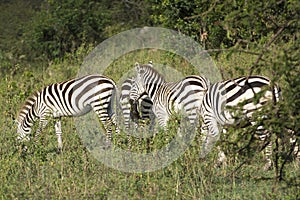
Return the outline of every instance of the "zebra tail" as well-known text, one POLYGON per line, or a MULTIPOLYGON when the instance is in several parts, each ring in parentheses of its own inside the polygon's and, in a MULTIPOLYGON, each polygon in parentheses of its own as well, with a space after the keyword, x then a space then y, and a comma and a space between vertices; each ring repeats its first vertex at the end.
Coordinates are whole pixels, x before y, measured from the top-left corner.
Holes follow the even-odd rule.
POLYGON ((111 103, 108 109, 108 112, 111 117, 112 122, 115 126, 116 132, 119 133, 120 131, 119 127, 118 126, 119 119, 117 118, 119 113, 121 109, 119 93, 118 88, 115 83, 114 85, 114 89, 112 93, 111 102, 111 103), (116 100, 116 105, 115 103, 116 100), (114 108, 115 106, 115 110, 114 108))

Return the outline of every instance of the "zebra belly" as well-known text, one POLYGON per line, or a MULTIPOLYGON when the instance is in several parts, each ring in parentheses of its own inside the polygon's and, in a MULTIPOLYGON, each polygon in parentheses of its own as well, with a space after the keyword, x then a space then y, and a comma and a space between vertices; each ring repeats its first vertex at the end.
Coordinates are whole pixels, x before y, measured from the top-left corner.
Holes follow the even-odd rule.
POLYGON ((91 111, 92 109, 93 108, 89 105, 88 105, 84 107, 80 110, 80 112, 74 114, 73 116, 77 117, 80 116, 84 115, 91 111))
POLYGON ((90 105, 86 105, 88 106, 85 106, 76 111, 72 109, 73 110, 68 111, 67 113, 63 113, 62 111, 57 110, 53 111, 53 116, 54 118, 63 117, 76 117, 81 116, 86 114, 92 110, 92 107, 90 105))

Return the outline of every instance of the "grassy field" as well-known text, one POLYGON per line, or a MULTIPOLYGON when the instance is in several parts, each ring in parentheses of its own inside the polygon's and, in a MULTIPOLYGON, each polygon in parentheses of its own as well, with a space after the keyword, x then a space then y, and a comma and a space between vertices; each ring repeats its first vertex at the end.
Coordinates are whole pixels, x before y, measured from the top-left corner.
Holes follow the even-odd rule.
MULTIPOLYGON (((292 162, 287 164, 285 171, 285 179, 279 182, 274 179, 274 170, 268 171, 263 171, 264 160, 262 154, 258 153, 245 164, 240 166, 245 158, 228 157, 227 166, 216 167, 216 151, 212 152, 206 160, 199 160, 200 147, 199 134, 195 139, 185 153, 167 167, 153 172, 139 173, 126 173, 107 167, 92 156, 82 143, 76 131, 73 118, 63 118, 62 124, 64 149, 60 155, 56 153, 57 142, 52 120, 36 143, 32 142, 28 144, 28 152, 23 156, 16 140, 16 126, 14 122, 19 109, 25 100, 33 91, 38 90, 50 83, 66 80, 77 75, 80 64, 76 62, 72 63, 66 61, 52 64, 48 68, 41 66, 34 71, 28 70, 28 66, 18 66, 18 71, 1 76, 0 95, 1 93, 0 104, 1 112, 0 124, 2 128, 0 151, 1 156, 0 165, 0 199, 88 199, 92 198, 99 199, 295 199, 300 198, 299 191, 299 178, 300 174, 299 167, 292 162)), ((105 72, 116 81, 133 66, 135 62, 145 63, 152 59, 154 63, 161 63, 182 71, 184 75, 194 73, 189 64, 183 59, 157 52, 139 52, 135 54, 129 54, 115 61, 105 72)), ((216 60, 216 64, 224 72, 223 76, 227 78, 240 75, 248 67, 252 57, 244 57, 244 55, 237 55, 228 61, 222 55, 216 60), (237 70, 231 66, 239 66, 237 70)), ((114 138, 114 143, 120 143, 119 146, 126 149, 126 134, 122 134, 114 138)), ((162 145, 160 139, 156 139, 151 145, 155 148, 162 145)), ((139 143, 134 142, 134 148, 139 143)), ((144 142, 143 148, 147 148, 144 142)))

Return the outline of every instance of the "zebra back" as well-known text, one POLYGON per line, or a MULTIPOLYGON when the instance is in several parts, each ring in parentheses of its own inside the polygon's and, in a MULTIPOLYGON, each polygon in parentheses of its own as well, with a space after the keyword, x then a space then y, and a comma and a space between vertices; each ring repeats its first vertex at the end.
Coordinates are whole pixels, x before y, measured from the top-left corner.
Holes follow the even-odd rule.
POLYGON ((280 89, 276 84, 271 89, 271 83, 269 79, 263 76, 254 76, 242 77, 213 84, 209 89, 204 98, 202 109, 213 109, 209 112, 213 112, 218 122, 222 125, 229 124, 233 124, 237 116, 234 115, 242 114, 245 117, 251 117, 254 111, 258 110, 267 103, 273 100, 276 102, 279 100, 280 94, 280 89))

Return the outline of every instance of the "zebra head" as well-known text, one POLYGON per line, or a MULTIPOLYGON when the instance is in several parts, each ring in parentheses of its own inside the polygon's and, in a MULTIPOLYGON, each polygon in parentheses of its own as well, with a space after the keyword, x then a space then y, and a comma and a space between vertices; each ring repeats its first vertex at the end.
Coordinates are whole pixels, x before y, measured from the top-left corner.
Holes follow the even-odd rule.
POLYGON ((134 64, 136 65, 135 66, 137 74, 133 81, 132 86, 130 93, 130 97, 133 101, 137 101, 142 95, 143 94, 147 94, 152 99, 154 95, 155 91, 157 91, 161 85, 162 85, 166 82, 163 76, 157 71, 153 68, 152 61, 151 61, 147 64, 140 65, 139 63, 134 64))
MULTIPOLYGON (((141 95, 142 94, 145 92, 144 84, 143 83, 142 78, 139 73, 138 74, 135 78, 135 79, 132 80, 132 84, 129 94, 130 101, 134 101, 132 102, 136 103, 141 95)), ((138 65, 137 62, 136 65, 138 65)))
POLYGON ((132 86, 129 95, 131 101, 136 102, 137 102, 139 98, 142 94, 146 92, 144 79, 147 72, 147 66, 148 68, 151 67, 152 69, 152 62, 148 62, 150 63, 146 65, 140 65, 140 64, 136 62, 135 65, 135 66, 137 73, 136 77, 133 79, 132 80, 132 86))
POLYGON ((36 105, 37 97, 38 97, 40 93, 38 92, 36 92, 26 100, 22 108, 21 108, 16 121, 17 125, 17 133, 18 135, 17 140, 29 140, 29 135, 31 132, 31 128, 33 124, 33 123, 36 119, 37 118, 35 108, 36 110, 36 105))

